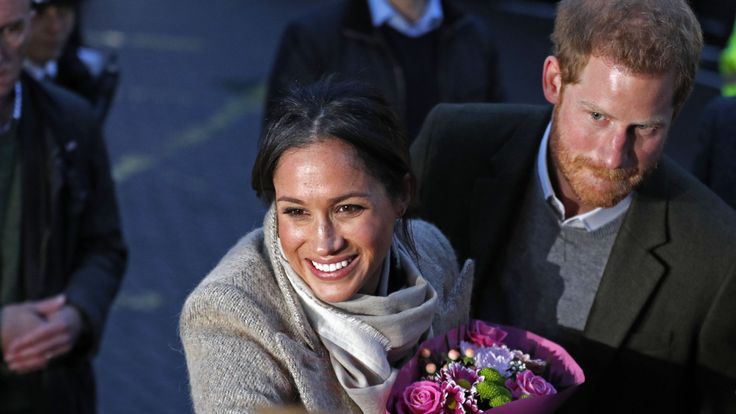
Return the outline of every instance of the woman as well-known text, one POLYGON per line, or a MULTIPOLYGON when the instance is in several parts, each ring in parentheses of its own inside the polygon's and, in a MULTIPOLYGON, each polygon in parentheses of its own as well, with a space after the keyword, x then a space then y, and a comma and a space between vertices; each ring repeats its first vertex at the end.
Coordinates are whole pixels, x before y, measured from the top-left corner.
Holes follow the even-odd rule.
POLYGON ((351 83, 336 83, 328 80, 290 93, 268 123, 253 170, 252 187, 269 206, 262 228, 249 233, 229 252, 187 299, 181 316, 180 331, 188 365, 194 407, 197 412, 244 412, 258 407, 302 404, 307 411, 382 413, 399 365, 413 354, 419 341, 467 321, 472 275, 471 265, 458 274, 456 259, 447 239, 434 227, 425 222, 401 219, 411 200, 413 185, 407 145, 396 119, 384 100, 372 91, 351 83))

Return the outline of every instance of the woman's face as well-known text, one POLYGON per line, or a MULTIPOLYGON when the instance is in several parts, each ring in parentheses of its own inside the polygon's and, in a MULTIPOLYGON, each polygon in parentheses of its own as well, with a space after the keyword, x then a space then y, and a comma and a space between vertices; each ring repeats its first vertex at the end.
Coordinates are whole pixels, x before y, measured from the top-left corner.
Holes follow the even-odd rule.
POLYGON ((302 148, 291 148, 282 155, 275 170, 273 180, 275 189, 278 224, 278 232, 285 255, 292 267, 319 299, 328 302, 345 301, 358 292, 375 293, 379 280, 383 262, 390 248, 395 221, 405 209, 405 203, 390 198, 383 184, 369 174, 351 146, 339 139, 327 139, 302 148))

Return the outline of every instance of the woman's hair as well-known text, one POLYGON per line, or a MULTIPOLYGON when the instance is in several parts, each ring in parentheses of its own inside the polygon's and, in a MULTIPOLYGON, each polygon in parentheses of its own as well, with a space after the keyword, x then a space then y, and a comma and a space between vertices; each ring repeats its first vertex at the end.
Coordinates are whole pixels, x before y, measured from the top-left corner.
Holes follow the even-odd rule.
POLYGON ((380 93, 367 85, 350 81, 338 81, 330 77, 307 86, 292 88, 289 93, 278 101, 272 116, 267 122, 252 172, 252 187, 264 202, 271 203, 274 199, 273 175, 281 156, 289 149, 305 147, 316 142, 332 139, 340 140, 353 147, 358 158, 362 161, 367 173, 383 184, 389 196, 395 199, 410 199, 411 194, 406 194, 405 177, 412 174, 407 140, 396 116, 380 93))
POLYGON ((581 72, 591 56, 610 59, 613 63, 622 65, 636 74, 661 75, 673 72, 675 77, 673 104, 676 114, 689 94, 693 85, 703 43, 702 35, 699 23, 685 0, 622 0, 612 1, 590 0, 562 0, 558 5, 552 39, 555 55, 560 63, 563 83, 577 83, 581 72))
MULTIPOLYGON (((362 83, 336 80, 333 76, 304 87, 294 87, 274 105, 272 115, 267 121, 252 172, 252 186, 259 198, 269 204, 275 199, 273 177, 280 158, 289 149, 305 147, 313 143, 329 139, 341 140, 351 146, 369 174, 380 182, 393 200, 404 200, 409 204, 413 195, 414 183, 407 140, 403 129, 397 117, 383 96, 377 90, 362 83), (406 176, 410 177, 410 187, 406 186, 406 176)), ((410 242, 411 238, 404 222, 404 234, 410 242)))

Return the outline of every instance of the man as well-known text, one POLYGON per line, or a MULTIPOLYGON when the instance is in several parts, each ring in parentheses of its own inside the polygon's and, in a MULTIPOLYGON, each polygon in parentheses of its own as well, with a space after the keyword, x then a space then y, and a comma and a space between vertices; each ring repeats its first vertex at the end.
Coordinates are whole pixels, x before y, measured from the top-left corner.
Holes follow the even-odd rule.
POLYGON ((451 2, 438 0, 349 0, 327 5, 289 24, 283 34, 269 80, 266 113, 266 119, 270 116, 276 99, 295 83, 305 85, 333 73, 367 83, 379 89, 390 102, 404 124, 411 140, 415 137, 430 109, 439 102, 460 102, 501 101, 502 95, 496 48, 488 28, 477 19, 457 9, 451 2))
POLYGON ((114 96, 118 81, 118 71, 115 54, 107 54, 95 49, 80 46, 71 40, 77 25, 82 0, 31 0, 34 12, 29 37, 27 55, 24 65, 27 72, 37 80, 49 80, 82 96, 92 104, 100 121, 104 121, 114 96))
POLYGON ((543 92, 553 107, 472 104, 439 106, 432 112, 412 149, 424 216, 447 233, 461 258, 478 258, 473 304, 474 317, 516 325, 559 341, 581 364, 588 379, 565 407, 567 412, 599 413, 644 412, 736 412, 736 215, 727 205, 661 153, 671 122, 691 90, 702 45, 700 27, 684 0, 564 0, 559 4, 553 36, 554 54, 543 62, 543 92))
POLYGON ((94 382, 90 360, 98 346, 105 320, 120 283, 126 260, 126 250, 122 239, 115 196, 103 139, 91 109, 81 98, 51 85, 42 85, 21 72, 32 15, 30 0, 0 0, 0 238, 0 343, 3 357, 0 369, 0 413, 91 413, 95 411, 94 382))

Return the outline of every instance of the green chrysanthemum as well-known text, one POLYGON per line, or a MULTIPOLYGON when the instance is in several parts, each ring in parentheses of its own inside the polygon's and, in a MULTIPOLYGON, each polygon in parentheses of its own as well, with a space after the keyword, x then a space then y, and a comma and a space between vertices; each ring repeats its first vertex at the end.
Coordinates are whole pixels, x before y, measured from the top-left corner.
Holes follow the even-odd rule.
POLYGON ((503 386, 495 382, 483 381, 483 382, 476 384, 476 390, 481 401, 487 401, 491 402, 495 399, 499 397, 505 397, 511 400, 511 395, 510 391, 503 386))
POLYGON ((511 398, 506 396, 499 396, 490 400, 490 406, 493 408, 503 405, 507 403, 511 402, 511 398))
POLYGON ((487 368, 483 368, 479 371, 479 375, 483 376, 485 381, 487 381, 499 384, 505 384, 505 377, 495 369, 488 367, 487 368))

